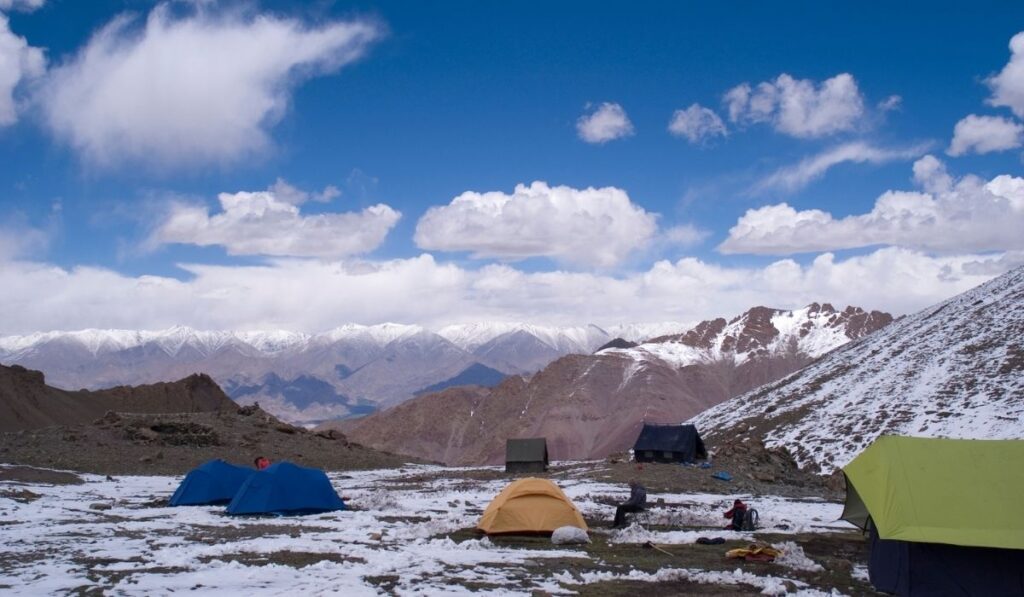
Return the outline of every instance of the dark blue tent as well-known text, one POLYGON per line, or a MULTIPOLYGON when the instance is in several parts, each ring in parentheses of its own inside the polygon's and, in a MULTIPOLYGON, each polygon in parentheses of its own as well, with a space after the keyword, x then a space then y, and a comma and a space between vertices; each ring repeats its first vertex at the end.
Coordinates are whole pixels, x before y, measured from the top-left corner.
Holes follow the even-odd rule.
POLYGON ((707 455, 706 448, 699 433, 694 425, 658 425, 645 423, 633 447, 634 459, 638 462, 691 462, 697 459, 706 459, 707 455))
POLYGON ((908 595, 965 596, 977 595, 1008 596, 1024 595, 1024 550, 988 548, 880 539, 876 528, 871 523, 869 571, 870 581, 877 590, 902 596, 908 595))
POLYGON ((344 503, 334 490, 328 478, 322 470, 302 467, 286 462, 280 462, 251 475, 238 491, 228 506, 227 513, 232 515, 247 514, 299 514, 331 511, 344 509, 344 503))
POLYGON ((256 472, 254 469, 236 466, 221 460, 212 460, 189 472, 170 499, 170 506, 225 504, 230 502, 247 479, 256 472))

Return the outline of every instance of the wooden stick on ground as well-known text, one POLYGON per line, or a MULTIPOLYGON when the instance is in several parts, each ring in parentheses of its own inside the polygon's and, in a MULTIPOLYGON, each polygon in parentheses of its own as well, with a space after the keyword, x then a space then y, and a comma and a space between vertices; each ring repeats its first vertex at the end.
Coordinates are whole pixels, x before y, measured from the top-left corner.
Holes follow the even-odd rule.
POLYGON ((676 554, 673 554, 652 543, 651 541, 647 541, 645 544, 646 547, 650 547, 667 555, 673 556, 676 554))

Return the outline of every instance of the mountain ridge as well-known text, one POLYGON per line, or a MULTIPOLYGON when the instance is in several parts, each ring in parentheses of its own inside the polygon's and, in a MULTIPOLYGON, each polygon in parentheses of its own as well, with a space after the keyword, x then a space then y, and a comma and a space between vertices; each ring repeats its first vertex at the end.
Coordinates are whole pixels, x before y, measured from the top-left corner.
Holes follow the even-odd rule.
POLYGON ((728 322, 724 319, 702 322, 687 332, 630 348, 607 348, 590 355, 569 355, 559 358, 527 379, 512 376, 493 388, 454 388, 414 399, 351 424, 345 431, 358 442, 392 452, 413 454, 454 465, 499 464, 507 437, 546 437, 552 459, 593 459, 629 448, 643 422, 676 423, 726 399, 795 371, 813 360, 829 340, 837 346, 889 324, 891 316, 874 311, 870 317, 857 308, 841 312, 813 304, 801 310, 788 311, 754 308, 728 322), (777 319, 784 330, 770 326, 777 319), (681 341, 700 337, 701 342, 681 341))
POLYGON ((882 433, 978 439, 1024 439, 1024 266, 955 297, 898 320, 877 333, 848 344, 794 374, 716 406, 690 419, 711 438, 756 438, 770 448, 787 449, 800 466, 827 474, 844 465, 882 433))

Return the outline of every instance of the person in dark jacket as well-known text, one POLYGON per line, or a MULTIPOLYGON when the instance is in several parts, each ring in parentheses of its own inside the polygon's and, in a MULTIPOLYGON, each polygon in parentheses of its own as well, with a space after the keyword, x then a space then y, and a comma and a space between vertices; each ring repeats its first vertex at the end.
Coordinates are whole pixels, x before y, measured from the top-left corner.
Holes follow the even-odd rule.
POLYGON ((747 505, 737 498, 734 502, 733 508, 724 513, 724 517, 732 521, 724 528, 734 530, 742 530, 743 522, 747 512, 747 505))
POLYGON ((646 489, 635 478, 629 480, 630 491, 631 490, 629 499, 621 505, 617 506, 613 527, 617 528, 625 526, 625 517, 627 513, 633 513, 643 511, 646 505, 646 489))

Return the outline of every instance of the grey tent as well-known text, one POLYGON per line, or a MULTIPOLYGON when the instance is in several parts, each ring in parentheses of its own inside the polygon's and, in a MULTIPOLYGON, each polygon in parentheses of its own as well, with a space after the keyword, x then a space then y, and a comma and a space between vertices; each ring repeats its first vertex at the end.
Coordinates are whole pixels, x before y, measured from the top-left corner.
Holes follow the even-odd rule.
POLYGON ((694 425, 657 425, 645 423, 639 435, 633 448, 635 460, 639 462, 691 462, 697 459, 705 459, 707 455, 703 441, 694 425))
POLYGON ((506 472, 514 473, 525 472, 546 472, 549 460, 545 438, 527 438, 525 439, 508 439, 506 446, 506 472))

